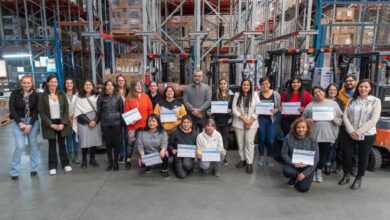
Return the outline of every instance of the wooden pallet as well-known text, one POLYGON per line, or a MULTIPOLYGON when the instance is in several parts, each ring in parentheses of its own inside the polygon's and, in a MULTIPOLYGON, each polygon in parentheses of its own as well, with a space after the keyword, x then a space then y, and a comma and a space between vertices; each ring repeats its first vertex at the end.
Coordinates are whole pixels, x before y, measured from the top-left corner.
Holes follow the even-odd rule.
POLYGON ((3 120, 0 122, 0 127, 8 124, 12 122, 13 121, 9 118, 7 118, 3 120))

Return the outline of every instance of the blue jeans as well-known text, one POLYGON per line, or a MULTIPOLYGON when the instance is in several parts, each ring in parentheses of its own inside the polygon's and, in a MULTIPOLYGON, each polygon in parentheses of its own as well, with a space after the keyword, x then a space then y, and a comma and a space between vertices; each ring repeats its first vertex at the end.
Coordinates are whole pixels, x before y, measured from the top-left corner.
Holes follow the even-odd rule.
POLYGON ((328 150, 326 158, 325 163, 326 166, 330 166, 332 162, 333 153, 334 149, 334 144, 331 144, 331 145, 328 150))
MULTIPOLYGON (((11 176, 19 176, 21 158, 22 158, 23 149, 25 144, 25 139, 27 135, 30 151, 30 172, 38 172, 39 156, 37 141, 37 138, 39 130, 39 121, 37 120, 34 124, 29 134, 25 135, 18 125, 14 120, 12 126, 12 133, 14 137, 15 143, 15 148, 13 153, 10 171, 11 176)), ((26 124, 30 123, 30 118, 21 118, 22 122, 26 124)))
POLYGON ((121 129, 119 140, 120 140, 119 142, 118 153, 119 156, 127 156, 128 154, 128 138, 127 127, 121 129))
POLYGON ((269 118, 261 117, 260 115, 259 120, 259 128, 258 133, 259 131, 258 140, 258 147, 260 156, 264 156, 264 147, 266 144, 267 148, 267 156, 272 159, 273 153, 274 142, 275 136, 275 123, 269 118))
POLYGON ((72 130, 72 135, 71 135, 67 137, 66 138, 66 143, 67 153, 70 154, 74 152, 78 152, 80 148, 79 149, 79 145, 76 140, 76 135, 72 130))

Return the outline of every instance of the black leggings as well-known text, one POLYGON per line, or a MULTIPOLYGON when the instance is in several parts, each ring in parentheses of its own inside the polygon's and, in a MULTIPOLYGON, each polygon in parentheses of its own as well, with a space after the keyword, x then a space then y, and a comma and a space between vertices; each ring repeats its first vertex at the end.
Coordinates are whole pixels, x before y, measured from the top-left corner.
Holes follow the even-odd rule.
POLYGON ((319 161, 316 168, 318 170, 322 170, 324 166, 328 151, 331 145, 331 143, 325 142, 320 142, 319 144, 318 142, 319 148, 319 161))
POLYGON ((82 160, 85 161, 87 160, 88 149, 90 153, 90 160, 94 160, 95 158, 96 147, 91 147, 89 148, 82 148, 82 160))
POLYGON ((223 145, 225 146, 223 146, 225 150, 228 150, 228 145, 229 129, 231 127, 227 126, 217 126, 217 130, 219 131, 221 135, 223 140, 223 145))
MULTIPOLYGON (((66 167, 64 166, 69 166, 69 161, 66 149, 65 142, 65 138, 61 136, 61 131, 55 131, 55 134, 56 138, 48 140, 49 145, 48 156, 48 160, 49 170, 52 169, 57 169, 58 163, 57 148, 56 146, 58 142, 59 154, 62 168, 66 167)), ((62 123, 60 119, 52 119, 52 123, 57 125, 62 123)))
MULTIPOLYGON (((301 181, 298 181, 295 186, 296 186, 296 189, 301 192, 307 192, 310 188, 313 181, 314 173, 315 172, 312 172, 301 181)), ((289 164, 284 164, 283 167, 283 173, 285 177, 290 178, 296 179, 299 173, 300 173, 306 169, 307 168, 299 169, 298 169, 289 164)))
POLYGON ((376 139, 376 135, 364 136, 364 140, 357 140, 359 141, 354 140, 348 135, 347 139, 346 140, 343 153, 343 166, 344 174, 349 174, 351 170, 352 160, 356 147, 357 145, 358 153, 358 171, 357 176, 361 177, 364 176, 368 163, 368 160, 369 154, 376 139))
POLYGON ((122 129, 120 125, 116 125, 118 126, 102 126, 102 130, 103 136, 105 143, 107 156, 108 160, 108 164, 111 165, 114 163, 118 163, 118 158, 119 148, 121 129, 122 129), (112 152, 114 148, 114 162, 113 159, 112 152))

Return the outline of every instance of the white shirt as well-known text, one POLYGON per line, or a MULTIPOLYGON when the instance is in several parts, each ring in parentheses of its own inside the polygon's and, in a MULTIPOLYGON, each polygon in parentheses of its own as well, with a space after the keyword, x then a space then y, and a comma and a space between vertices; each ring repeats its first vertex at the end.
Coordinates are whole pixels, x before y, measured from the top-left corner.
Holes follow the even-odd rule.
POLYGON ((60 108, 59 101, 54 101, 49 98, 49 104, 51 119, 60 119, 60 108))

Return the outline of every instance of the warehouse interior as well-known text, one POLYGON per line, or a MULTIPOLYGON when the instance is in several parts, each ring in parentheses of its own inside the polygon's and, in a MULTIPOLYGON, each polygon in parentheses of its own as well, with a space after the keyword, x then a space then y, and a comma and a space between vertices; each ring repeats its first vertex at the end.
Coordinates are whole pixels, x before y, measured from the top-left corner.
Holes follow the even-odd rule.
MULTIPOLYGON (((156 173, 146 177, 135 165, 128 172, 121 167, 118 173, 106 172, 103 168, 82 170, 75 166, 73 172, 52 177, 47 174, 47 142, 39 138, 40 160, 40 172, 36 178, 30 177, 28 169, 28 146, 23 154, 21 179, 17 182, 11 181, 8 171, 14 143, 8 106, 8 101, 11 91, 19 88, 19 80, 23 75, 30 74, 38 91, 43 91, 48 75, 56 74, 61 90, 65 78, 72 77, 79 86, 85 79, 90 79, 97 85, 101 85, 108 79, 115 79, 119 74, 123 75, 128 83, 140 80, 146 85, 155 80, 162 85, 170 84, 180 89, 191 82, 194 69, 200 68, 205 72, 204 82, 216 90, 219 78, 227 78, 233 92, 244 78, 249 78, 259 90, 258 80, 263 76, 269 76, 276 90, 282 89, 287 81, 294 76, 303 77, 305 86, 336 84, 342 86, 342 80, 347 74, 355 73, 361 78, 368 78, 375 82, 375 95, 382 100, 382 117, 377 128, 387 134, 390 128, 390 1, 385 0, 141 0, 0 0, 0 139, 3 152, 0 156, 0 219, 156 219, 314 219, 387 219, 390 193, 384 186, 390 184, 388 160, 390 149, 390 139, 386 138, 377 141, 380 164, 375 164, 375 172, 368 172, 364 189, 358 192, 352 192, 337 185, 340 175, 334 174, 326 177, 326 183, 315 184, 310 194, 298 194, 285 186, 286 181, 281 172, 281 163, 271 168, 257 167, 252 175, 240 172, 232 164, 223 167, 221 178, 203 177, 196 173, 185 181, 173 178, 164 181, 156 173)), ((238 161, 238 154, 234 149, 228 153, 229 161, 238 161)), ((100 164, 104 164, 106 160, 105 154, 96 157, 100 164)))

